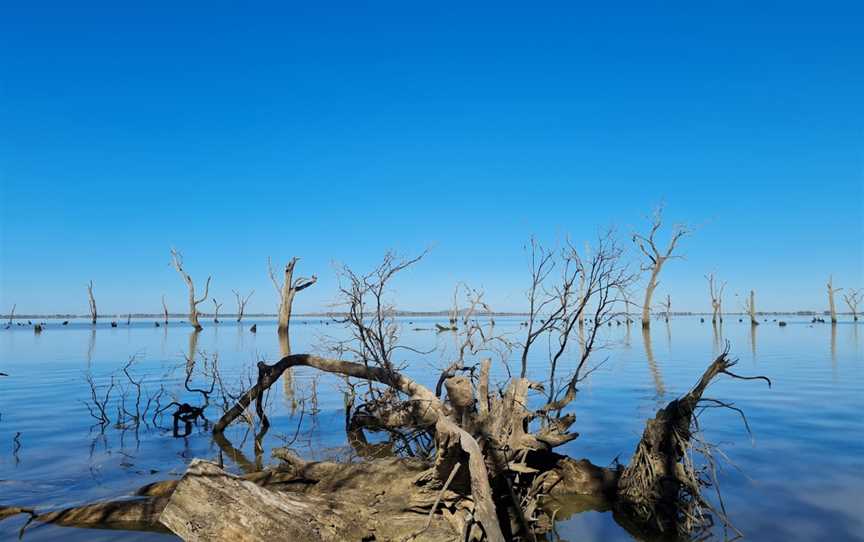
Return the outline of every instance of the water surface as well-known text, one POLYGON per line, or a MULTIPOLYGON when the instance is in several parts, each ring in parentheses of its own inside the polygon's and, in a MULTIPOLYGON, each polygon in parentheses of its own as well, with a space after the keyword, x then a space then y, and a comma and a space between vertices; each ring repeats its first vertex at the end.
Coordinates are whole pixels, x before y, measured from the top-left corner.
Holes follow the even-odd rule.
MULTIPOLYGON (((606 361, 583 386, 572 408, 581 437, 558 450, 603 465, 628 460, 648 417, 674 397, 686 392, 728 340, 740 374, 766 374, 775 386, 720 378, 706 395, 732 402, 746 411, 753 435, 748 435, 739 417, 727 411, 708 411, 700 418, 707 440, 719 444, 736 466, 727 466, 719 475, 728 515, 748 539, 772 541, 823 540, 864 540, 864 370, 864 328, 850 322, 811 325, 808 318, 783 317, 790 325, 781 328, 771 318, 755 329, 730 316, 718 332, 697 317, 677 317, 669 325, 658 320, 646 338, 639 327, 616 326, 606 329, 594 361, 606 361)), ((161 385, 180 398, 192 398, 183 390, 184 370, 191 347, 199 364, 204 356, 218 356, 223 379, 236 387, 258 359, 276 361, 282 350, 272 321, 210 324, 196 336, 184 322, 155 327, 152 320, 134 320, 130 326, 74 321, 66 326, 50 320, 41 335, 22 325, 0 331, 0 370, 10 375, 0 379, 0 505, 32 506, 44 511, 121 497, 150 482, 180 476, 191 458, 219 459, 220 449, 200 426, 185 438, 174 438, 170 430, 99 428, 84 405, 91 394, 84 375, 89 374, 102 385, 135 355, 134 376, 145 376, 144 387, 154 391, 161 385), (256 322, 258 333, 248 330, 256 322)), ((339 458, 347 455, 340 379, 299 367, 290 382, 274 386, 269 403, 272 428, 264 439, 265 451, 258 461, 269 462, 269 449, 293 440, 293 447, 309 458, 339 458), (316 416, 305 414, 298 434, 300 404, 310 408, 313 384, 317 392, 316 416)), ((435 318, 403 319, 403 344, 437 352, 426 356, 405 352, 408 373, 431 386, 452 351, 453 335, 433 332, 435 318)), ((557 531, 565 540, 632 540, 606 511, 579 511, 578 502, 560 510, 557 531)), ((172 540, 171 535, 74 529, 32 524, 25 532, 24 540, 172 540)), ((292 324, 291 345, 293 352, 312 352, 344 331, 322 319, 299 318, 292 324)), ((221 454, 227 468, 239 472, 257 463, 251 436, 240 424, 225 432, 245 458, 221 454)), ((25 518, 20 516, 0 522, 0 540, 16 538, 25 518)), ((518 318, 497 318, 496 328, 517 338, 521 330, 518 318)), ((539 378, 544 366, 544 348, 538 347, 530 360, 532 375, 539 378)), ((495 363, 493 377, 507 374, 503 364, 495 363)))

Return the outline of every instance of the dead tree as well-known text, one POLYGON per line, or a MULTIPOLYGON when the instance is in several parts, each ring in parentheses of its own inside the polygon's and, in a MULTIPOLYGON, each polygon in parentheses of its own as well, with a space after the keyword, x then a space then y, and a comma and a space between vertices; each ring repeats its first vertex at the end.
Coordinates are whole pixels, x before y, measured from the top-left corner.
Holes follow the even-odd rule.
POLYGON ((834 297, 835 292, 842 291, 842 288, 833 288, 833 277, 830 275, 827 284, 827 291, 828 295, 830 316, 832 325, 837 323, 837 317, 835 304, 834 297))
POLYGON ((237 290, 232 290, 235 296, 237 301, 238 309, 237 322, 241 322, 244 315, 246 305, 251 297, 254 293, 254 289, 244 298, 237 290))
POLYGON ((203 296, 197 300, 195 296, 195 289, 193 281, 190 275, 183 269, 183 258, 181 253, 172 248, 171 255, 172 264, 181 276, 188 287, 189 295, 189 318, 190 322, 197 331, 203 329, 198 320, 198 306, 208 298, 209 288, 211 277, 208 276, 205 286, 205 290, 203 296))
POLYGON ((97 309, 94 295, 93 290, 93 281, 91 280, 87 286, 89 302, 89 307, 91 319, 91 323, 95 325, 97 321, 97 309))
POLYGON ((269 275, 280 298, 278 314, 278 333, 288 333, 292 309, 293 301, 296 294, 312 285, 317 281, 317 277, 314 275, 310 278, 301 277, 293 280, 293 274, 295 266, 299 258, 294 257, 285 265, 283 281, 281 285, 277 278, 270 259, 268 257, 268 269, 269 275))
POLYGON ((671 295, 667 294, 665 301, 661 302, 661 305, 664 311, 664 316, 665 322, 669 323, 671 316, 671 295))
POLYGON ((714 273, 709 273, 705 277, 709 284, 709 293, 711 298, 712 314, 712 323, 723 322, 722 309, 722 300, 723 292, 726 286, 726 282, 719 283, 715 282, 715 277, 714 273))
POLYGON ((162 303, 163 311, 164 323, 167 327, 169 316, 169 314, 165 298, 165 297, 164 293, 162 296, 162 303))
POLYGON ((755 294, 754 290, 750 290, 749 300, 745 300, 745 311, 749 314, 750 318, 751 326, 755 326, 760 325, 756 318, 755 298, 755 294))
POLYGON ((662 206, 657 208, 652 217, 652 225, 647 235, 637 233, 632 236, 633 241, 647 258, 649 263, 643 265, 642 270, 650 273, 645 293, 645 297, 642 310, 642 327, 650 327, 650 312, 652 296, 659 283, 658 278, 664 264, 670 259, 681 257, 674 254, 677 243, 684 236, 691 232, 686 225, 675 225, 672 230, 671 238, 665 250, 661 252, 657 245, 656 236, 662 225, 662 206))
MULTIPOLYGON (((618 493, 620 471, 603 469, 556 454, 553 450, 579 436, 570 430, 576 416, 563 411, 576 399, 580 383, 599 366, 590 362, 600 330, 620 314, 624 302, 618 295, 634 278, 622 261, 622 252, 610 238, 603 238, 587 258, 568 245, 563 251, 549 251, 532 242, 532 284, 528 295, 530 308, 519 374, 493 386, 490 382, 490 360, 481 358, 497 338, 486 335, 484 326, 471 320, 473 302, 465 312, 468 319, 456 332, 464 339, 456 360, 443 371, 435 392, 407 377, 398 353, 407 348, 399 344, 400 330, 393 305, 387 302, 388 285, 396 274, 417 261, 386 256, 383 263, 368 274, 359 274, 346 267, 340 272, 340 293, 345 302, 347 316, 342 320, 352 336, 334 348, 345 360, 307 354, 291 354, 272 365, 259 363, 259 379, 213 427, 219 434, 292 367, 304 366, 356 379, 348 407, 348 425, 362 430, 384 432, 402 444, 401 449, 418 458, 429 451, 428 469, 413 482, 418 495, 435 487, 433 494, 450 487, 450 510, 471 509, 473 513, 452 515, 469 540, 532 539, 551 527, 551 519, 540 505, 544 495, 573 492, 602 496, 623 510, 648 510, 645 526, 653 528, 652 518, 659 514, 639 500, 642 495, 628 484, 626 493, 618 493), (526 351, 536 344, 549 345, 547 375, 540 381, 527 379, 526 351), (589 313, 581 353, 563 376, 558 373, 582 314, 589 313), (540 408, 528 408, 530 393, 541 394, 540 408), (578 277, 585 276, 585 294, 579 295, 578 277), (434 440, 431 448, 423 446, 427 435, 434 440)), ((716 368, 706 377, 708 381, 722 371, 716 368)), ((679 464, 681 456, 671 455, 669 461, 679 464)), ((506 354, 501 360, 510 375, 506 354)))
POLYGON ((858 289, 851 289, 844 295, 844 299, 853 317, 853 321, 858 322, 858 307, 864 295, 864 290, 858 289))
POLYGON ((218 303, 216 299, 214 297, 212 300, 214 303, 214 323, 219 323, 218 317, 220 308, 221 308, 222 304, 218 303))
MULTIPOLYGON (((483 308, 475 294, 456 332, 462 341, 456 359, 443 370, 435 391, 406 376, 400 352, 410 349, 399 344, 400 327, 387 294, 393 277, 419 259, 401 259, 389 254, 371 273, 359 274, 346 267, 340 272, 340 294, 346 305, 343 323, 351 336, 331 349, 346 360, 309 354, 289 354, 270 366, 260 362, 258 380, 213 427, 217 435, 245 412, 291 367, 304 366, 346 377, 351 391, 346 413, 347 427, 388 434, 404 453, 420 460, 422 471, 411 476, 413 509, 434 516, 442 499, 463 540, 532 539, 551 528, 552 519, 542 506, 544 496, 579 493, 599 498, 653 532, 695 529, 705 525, 666 511, 671 502, 680 510, 689 510, 687 502, 705 503, 698 486, 684 485, 694 477, 682 449, 690 447, 692 413, 702 399, 702 391, 715 376, 728 373, 731 364, 724 354, 711 366, 692 393, 666 407, 662 423, 649 423, 630 470, 606 469, 558 455, 553 449, 578 437, 571 429, 576 417, 564 410, 577 398, 579 386, 599 365, 591 362, 599 330, 621 313, 622 301, 617 294, 634 279, 620 258, 622 253, 611 239, 603 238, 587 258, 568 246, 559 254, 532 242, 532 256, 529 321, 524 339, 521 374, 527 374, 524 351, 539 343, 549 355, 542 381, 510 373, 507 354, 500 356, 509 377, 502 382, 490 382, 491 362, 486 353, 505 338, 488 336, 488 327, 473 319, 474 307, 483 308), (578 334, 580 314, 588 312, 582 349, 575 360, 566 364, 568 374, 558 374, 572 338, 578 334), (654 476, 655 459, 675 486, 658 500, 653 497, 665 481, 654 476), (585 276, 584 296, 578 293, 578 277, 585 276), (528 400, 533 392, 540 400, 528 400)), ((309 479, 306 463, 289 457, 289 467, 309 479)), ((379 494, 393 491, 378 484, 374 490, 379 494)))
POLYGON ((13 304, 13 306, 10 312, 9 317, 7 328, 11 327, 13 323, 14 315, 17 304, 13 304))

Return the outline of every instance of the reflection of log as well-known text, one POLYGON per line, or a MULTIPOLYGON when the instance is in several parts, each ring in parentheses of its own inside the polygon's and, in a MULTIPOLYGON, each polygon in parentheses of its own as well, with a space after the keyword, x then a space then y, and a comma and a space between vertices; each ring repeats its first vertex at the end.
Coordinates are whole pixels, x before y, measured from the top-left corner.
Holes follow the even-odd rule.
MULTIPOLYGON (((33 521, 71 527, 159 532, 168 532, 166 528, 157 522, 159 515, 168 502, 168 497, 157 497, 149 498, 140 498, 99 503, 42 514, 32 514, 31 511, 19 509, 5 509, 6 515, 13 513, 30 513, 33 521)), ((0 509, 0 520, 4 515, 4 509, 0 509)))

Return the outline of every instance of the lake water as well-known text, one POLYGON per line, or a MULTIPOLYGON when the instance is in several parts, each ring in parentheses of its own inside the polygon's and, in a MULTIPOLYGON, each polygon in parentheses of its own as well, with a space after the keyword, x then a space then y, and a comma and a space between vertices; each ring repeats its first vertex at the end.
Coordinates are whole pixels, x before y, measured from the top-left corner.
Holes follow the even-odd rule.
MULTIPOLYGON (((607 360, 584 384, 572 408, 581 437, 558 450, 605 466, 617 458, 626 463, 642 432, 644 421, 668 401, 690 389, 727 339, 739 373, 770 376, 774 387, 720 377, 706 395, 732 402, 746 412, 752 431, 752 439, 735 413, 711 409, 700 418, 707 440, 719 444, 736 466, 727 465, 719 475, 729 517, 748 539, 764 541, 864 540, 864 326, 851 323, 810 325, 809 318, 783 317, 789 326, 781 327, 771 318, 752 332, 749 323, 728 316, 719 336, 697 317, 677 317, 668 325, 656 321, 647 342, 639 326, 614 326, 603 331, 605 348, 597 352, 594 361, 607 360)), ((51 320, 37 336, 29 326, 0 330, 0 371, 9 375, 0 379, 0 504, 33 507, 45 511, 125 496, 144 484, 181 475, 192 457, 217 459, 221 450, 199 426, 187 438, 173 438, 171 431, 142 427, 138 431, 96 427, 85 404, 91 393, 84 376, 89 373, 101 386, 135 354, 134 377, 145 376, 144 387, 154 393, 161 386, 182 398, 185 357, 194 338, 198 358, 218 356, 223 379, 233 386, 259 358, 273 362, 281 356, 274 321, 210 324, 195 338, 188 325, 178 322, 156 328, 151 320, 135 320, 128 326, 122 320, 116 328, 76 320, 65 326, 51 320), (248 331, 257 322, 258 333, 248 331)), ((271 428, 265 439, 264 463, 269 462, 269 448, 294 438, 293 447, 309 458, 343 457, 346 453, 342 391, 337 378, 301 368, 294 373, 293 386, 277 385, 270 396, 271 428), (305 415, 297 434, 299 403, 310 407, 313 382, 317 393, 317 416, 305 415)), ((432 386, 453 347, 452 335, 433 332, 435 318, 403 319, 403 343, 424 350, 438 348, 434 354, 407 356, 409 374, 432 386)), ((568 506, 558 513, 558 532, 565 540, 598 541, 632 540, 606 511, 568 512, 568 506)), ((149 533, 73 529, 33 524, 25 530, 24 540, 171 540, 172 536, 149 533)), ((292 324, 292 351, 311 352, 342 331, 320 319, 297 318, 292 324)), ((237 472, 256 462, 252 440, 238 424, 225 433, 246 458, 236 462, 224 454, 225 466, 237 472)), ((0 522, 0 540, 14 540, 26 519, 20 515, 0 522)), ((518 318, 498 318, 495 329, 519 337, 518 318)), ((539 346, 531 363, 531 370, 541 375, 545 350, 539 346)), ((497 364, 492 376, 504 376, 504 366, 497 364)))

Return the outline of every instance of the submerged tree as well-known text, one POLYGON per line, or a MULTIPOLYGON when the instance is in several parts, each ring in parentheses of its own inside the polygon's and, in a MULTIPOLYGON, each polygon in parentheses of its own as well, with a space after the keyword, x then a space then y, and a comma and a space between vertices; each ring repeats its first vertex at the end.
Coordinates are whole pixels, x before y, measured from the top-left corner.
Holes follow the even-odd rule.
POLYGON ((665 322, 669 323, 671 316, 671 295, 667 293, 666 299, 660 303, 663 309, 665 322))
POLYGON ((838 289, 833 287, 833 277, 830 275, 827 284, 827 289, 829 304, 830 317, 832 325, 837 323, 837 317, 834 296, 835 292, 841 291, 842 289, 838 289))
POLYGON ((211 279, 209 275, 206 281, 204 295, 197 300, 195 296, 195 288, 194 283, 191 277, 183 268, 183 258, 180 252, 172 248, 171 253, 172 264, 186 283, 189 293, 189 316, 190 322, 197 331, 203 329, 198 320, 198 306, 208 298, 209 286, 211 279))
POLYGON ((91 280, 87 285, 89 304, 89 308, 91 319, 91 323, 95 325, 97 321, 97 310, 96 303, 93 291, 93 281, 91 280))
POLYGON ((293 280, 294 269, 299 257, 294 257, 284 266, 284 275, 281 284, 277 278, 270 259, 268 257, 268 270, 269 274, 280 300, 278 312, 278 333, 287 333, 289 328, 293 302, 294 298, 296 294, 312 285, 317 281, 317 277, 314 275, 310 278, 301 277, 293 280))
POLYGON ((673 226, 671 237, 666 249, 662 251, 658 248, 656 236, 662 225, 662 206, 656 209, 652 217, 651 227, 647 235, 637 233, 632 236, 633 241, 649 261, 643 265, 642 270, 649 272, 649 278, 646 288, 644 301, 642 309, 642 327, 650 327, 650 312, 652 296, 659 283, 658 278, 665 263, 670 259, 681 257, 674 254, 677 243, 684 236, 691 232, 685 225, 677 225, 673 226))
POLYGON ((722 298, 726 283, 725 281, 721 283, 715 282, 715 277, 714 273, 709 273, 705 277, 709 285, 709 292, 711 300, 712 312, 712 323, 723 322, 722 303, 722 298))
POLYGON ((163 316, 164 324, 167 325, 168 323, 169 318, 169 314, 166 301, 165 299, 165 295, 163 294, 161 299, 162 303, 163 311, 163 316))
POLYGON ((251 297, 255 293, 253 288, 245 298, 236 290, 232 290, 236 298, 238 307, 237 314, 237 322, 241 322, 245 312, 246 305, 251 297))
POLYGON ((851 312, 853 317, 853 321, 858 321, 858 307, 862 299, 862 295, 864 292, 860 289, 850 289, 844 295, 844 299, 851 312))
POLYGON ((755 298, 755 294, 754 290, 750 290, 749 299, 745 299, 745 311, 749 314, 751 326, 755 326, 760 325, 756 318, 755 298))
POLYGON ((214 297, 212 300, 214 304, 214 323, 219 323, 219 319, 218 318, 220 309, 223 304, 217 302, 217 301, 214 297))

